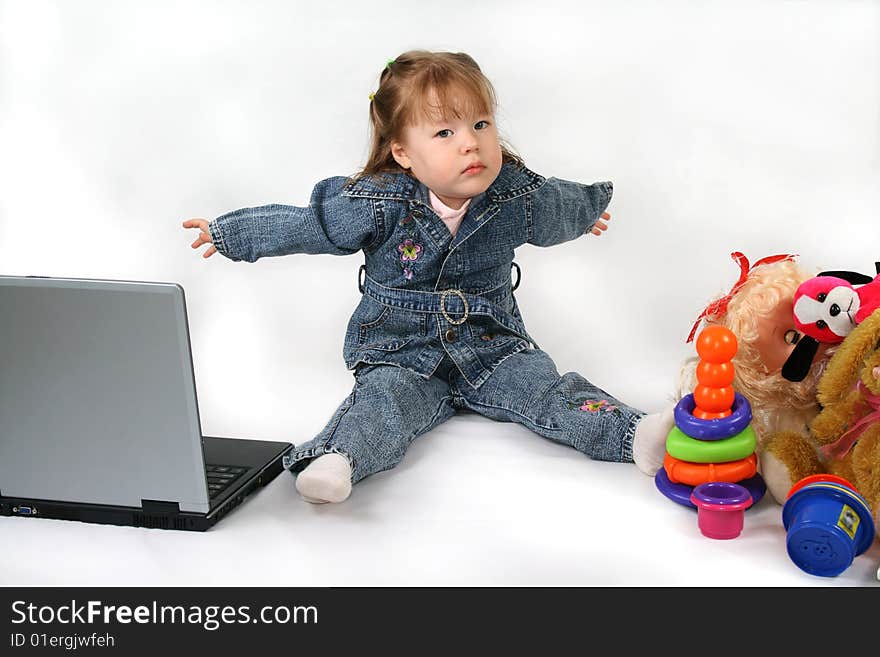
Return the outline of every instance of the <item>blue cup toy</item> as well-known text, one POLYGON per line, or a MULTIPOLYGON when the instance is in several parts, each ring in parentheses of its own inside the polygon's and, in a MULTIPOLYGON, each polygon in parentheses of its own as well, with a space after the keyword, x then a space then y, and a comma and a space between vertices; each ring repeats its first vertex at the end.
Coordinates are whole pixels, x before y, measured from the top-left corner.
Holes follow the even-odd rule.
POLYGON ((852 488, 834 482, 817 482, 802 487, 787 499, 783 508, 783 524, 787 532, 786 546, 789 556, 796 565, 809 574, 827 577, 834 577, 845 571, 851 564, 854 558, 867 550, 873 542, 875 532, 873 519, 867 502, 852 488))

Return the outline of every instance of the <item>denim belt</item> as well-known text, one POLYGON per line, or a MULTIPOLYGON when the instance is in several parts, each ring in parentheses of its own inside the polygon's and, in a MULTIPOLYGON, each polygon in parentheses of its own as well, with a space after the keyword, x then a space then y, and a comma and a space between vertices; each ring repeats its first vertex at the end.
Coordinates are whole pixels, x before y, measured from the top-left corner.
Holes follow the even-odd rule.
POLYGON ((521 321, 497 305, 512 296, 512 285, 508 282, 478 295, 464 292, 457 289, 449 289, 435 292, 413 290, 383 286, 364 273, 363 282, 359 287, 363 293, 384 305, 418 312, 442 315, 452 325, 463 324, 470 315, 481 315, 490 317, 509 331, 535 344, 526 331, 521 321))

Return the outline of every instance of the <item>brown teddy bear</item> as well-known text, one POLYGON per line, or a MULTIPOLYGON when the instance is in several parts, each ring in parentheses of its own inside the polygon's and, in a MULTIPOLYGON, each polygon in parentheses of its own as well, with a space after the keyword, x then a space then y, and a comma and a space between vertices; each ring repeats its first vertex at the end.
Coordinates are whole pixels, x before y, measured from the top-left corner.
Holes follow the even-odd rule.
POLYGON ((856 487, 872 508, 876 525, 880 526, 880 310, 876 310, 855 327, 833 354, 818 382, 817 397, 821 409, 809 424, 809 437, 797 432, 783 431, 772 434, 764 445, 763 475, 769 489, 777 500, 783 500, 790 487, 802 478, 813 474, 828 473, 845 478, 856 487))

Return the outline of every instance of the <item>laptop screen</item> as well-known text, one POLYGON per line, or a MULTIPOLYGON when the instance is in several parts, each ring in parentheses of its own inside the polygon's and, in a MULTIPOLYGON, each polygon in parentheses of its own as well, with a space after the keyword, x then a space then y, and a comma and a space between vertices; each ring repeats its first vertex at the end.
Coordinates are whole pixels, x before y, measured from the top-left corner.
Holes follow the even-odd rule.
POLYGON ((201 438, 183 290, 176 284, 0 276, 0 491, 4 496, 140 507, 142 499, 178 502, 182 511, 208 512, 208 503, 201 438))

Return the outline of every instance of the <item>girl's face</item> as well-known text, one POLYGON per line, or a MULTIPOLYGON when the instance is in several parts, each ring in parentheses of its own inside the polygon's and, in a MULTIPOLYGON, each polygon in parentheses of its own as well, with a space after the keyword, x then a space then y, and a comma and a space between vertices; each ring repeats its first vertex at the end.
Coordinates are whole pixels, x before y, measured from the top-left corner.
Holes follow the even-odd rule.
POLYGON ((416 178, 430 189, 447 206, 457 209, 468 199, 485 191, 499 174, 502 163, 502 153, 493 114, 480 115, 461 111, 461 118, 436 116, 430 119, 421 117, 417 124, 407 126, 400 140, 392 142, 392 155, 400 166, 411 171, 416 178))

